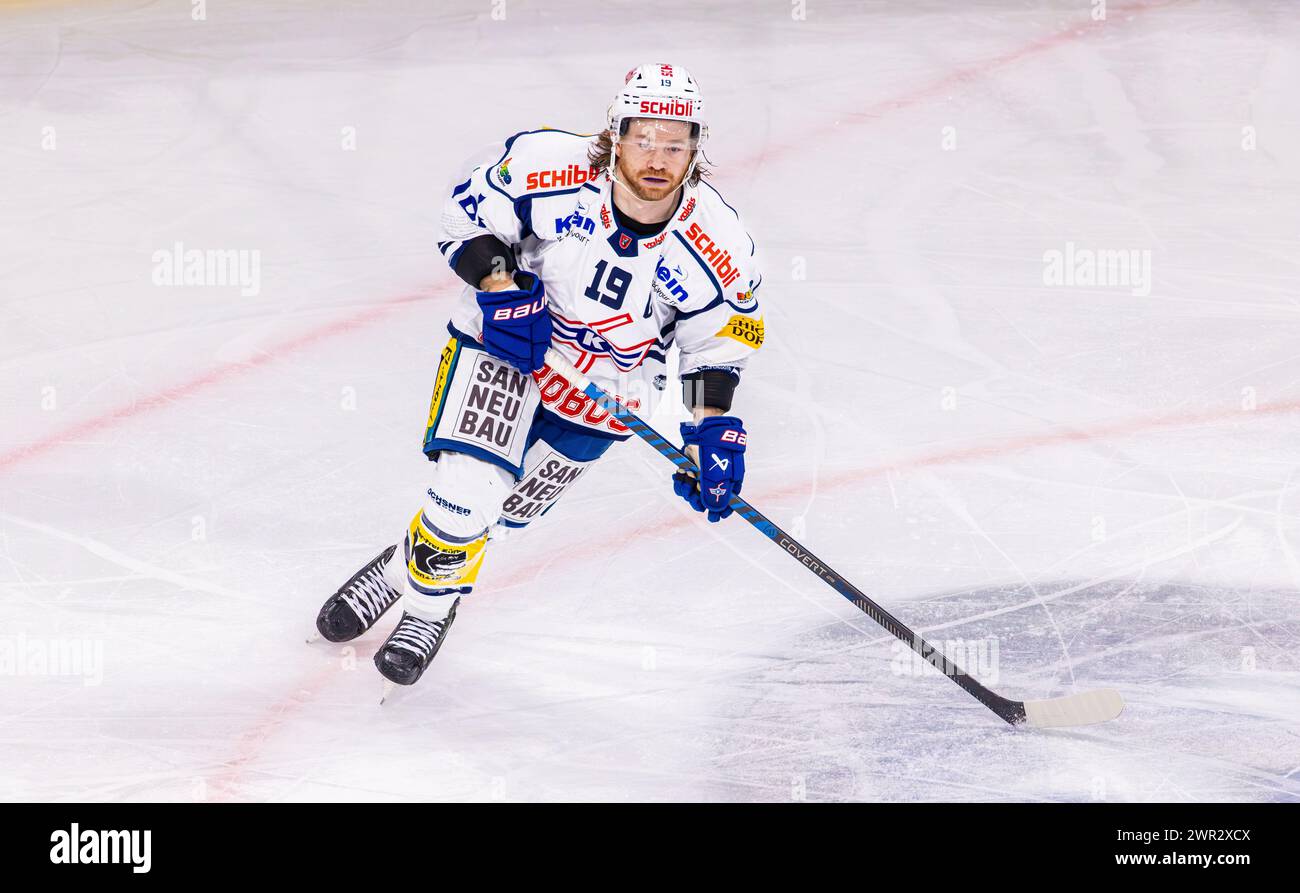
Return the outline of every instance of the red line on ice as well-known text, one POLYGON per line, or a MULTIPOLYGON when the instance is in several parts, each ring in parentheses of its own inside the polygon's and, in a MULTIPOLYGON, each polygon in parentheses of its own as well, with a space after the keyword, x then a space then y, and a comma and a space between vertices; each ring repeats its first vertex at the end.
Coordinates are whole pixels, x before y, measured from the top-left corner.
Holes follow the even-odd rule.
MULTIPOLYGON (((1164 0, 1164 2, 1138 3, 1123 7, 1109 6, 1106 20, 1089 20, 1042 37, 1023 46, 975 64, 958 67, 940 78, 894 97, 878 100, 864 107, 844 114, 844 124, 849 126, 882 117, 889 112, 907 109, 922 102, 945 94, 971 81, 981 78, 1032 56, 1080 39, 1098 34, 1108 28, 1119 27, 1118 19, 1133 17, 1141 13, 1174 5, 1184 0, 1164 0)), ((820 128, 814 133, 804 132, 798 142, 788 142, 763 150, 745 163, 750 166, 761 166, 764 162, 796 152, 806 152, 808 145, 818 143, 842 132, 841 122, 837 120, 820 128)))
POLYGON ((42 455, 55 448, 73 443, 150 412, 169 407, 211 386, 216 385, 342 334, 349 333, 378 321, 402 306, 429 297, 417 294, 398 297, 371 306, 349 317, 328 323, 268 348, 250 359, 220 364, 188 380, 135 400, 131 403, 89 418, 0 455, 0 474, 25 461, 42 455))

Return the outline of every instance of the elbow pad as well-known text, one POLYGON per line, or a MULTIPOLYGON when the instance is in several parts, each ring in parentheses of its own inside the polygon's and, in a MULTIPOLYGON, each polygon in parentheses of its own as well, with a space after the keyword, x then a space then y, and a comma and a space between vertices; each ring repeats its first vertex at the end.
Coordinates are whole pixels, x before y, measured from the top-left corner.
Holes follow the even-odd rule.
POLYGON ((726 413, 730 410, 734 392, 739 383, 739 376, 735 371, 728 368, 706 368, 688 374, 682 377, 683 395, 683 403, 688 410, 693 410, 698 406, 705 406, 719 409, 726 413))
POLYGON ((512 249, 494 235, 480 235, 465 243, 454 266, 454 272, 472 287, 478 289, 483 279, 500 269, 513 274, 518 269, 512 249))

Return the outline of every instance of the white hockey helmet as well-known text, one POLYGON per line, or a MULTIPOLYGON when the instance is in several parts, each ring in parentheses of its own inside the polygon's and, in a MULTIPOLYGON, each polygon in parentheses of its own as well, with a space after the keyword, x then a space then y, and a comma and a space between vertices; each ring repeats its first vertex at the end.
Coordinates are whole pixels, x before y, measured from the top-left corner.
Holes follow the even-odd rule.
POLYGON ((646 63, 627 72, 624 84, 608 109, 608 128, 615 143, 622 136, 627 120, 633 118, 651 118, 687 121, 693 125, 692 133, 697 149, 703 146, 707 138, 708 130, 700 89, 692 75, 682 66, 664 63, 646 63))

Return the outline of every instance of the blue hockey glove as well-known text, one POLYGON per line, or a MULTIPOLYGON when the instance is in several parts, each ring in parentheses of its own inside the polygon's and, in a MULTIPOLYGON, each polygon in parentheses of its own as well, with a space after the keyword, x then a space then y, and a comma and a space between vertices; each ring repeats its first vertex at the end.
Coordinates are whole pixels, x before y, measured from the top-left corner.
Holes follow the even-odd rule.
POLYGON ((513 365, 522 371, 529 374, 545 365, 544 355, 551 342, 552 324, 541 280, 531 273, 516 271, 514 275, 515 284, 520 288, 504 291, 477 291, 477 300, 483 314, 483 345, 488 353, 513 365))
POLYGON ((740 419, 732 416, 717 416, 703 418, 698 424, 682 423, 681 428, 684 445, 694 445, 698 448, 699 479, 685 472, 679 471, 674 476, 674 491, 698 511, 707 511, 709 522, 716 522, 729 516, 733 511, 729 504, 732 496, 740 493, 745 472, 744 457, 746 434, 740 419))

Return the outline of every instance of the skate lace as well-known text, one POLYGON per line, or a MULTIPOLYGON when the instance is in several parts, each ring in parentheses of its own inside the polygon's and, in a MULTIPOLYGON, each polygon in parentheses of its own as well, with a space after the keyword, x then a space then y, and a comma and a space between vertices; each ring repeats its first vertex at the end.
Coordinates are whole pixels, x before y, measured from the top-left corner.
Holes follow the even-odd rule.
POLYGON ((373 623, 400 595, 383 577, 382 568, 376 567, 353 582, 342 595, 343 599, 361 619, 367 623, 373 623))
POLYGON ((444 629, 445 621, 431 622, 409 615, 405 615, 387 644, 393 647, 399 647, 412 652, 424 658, 432 653, 444 629))

